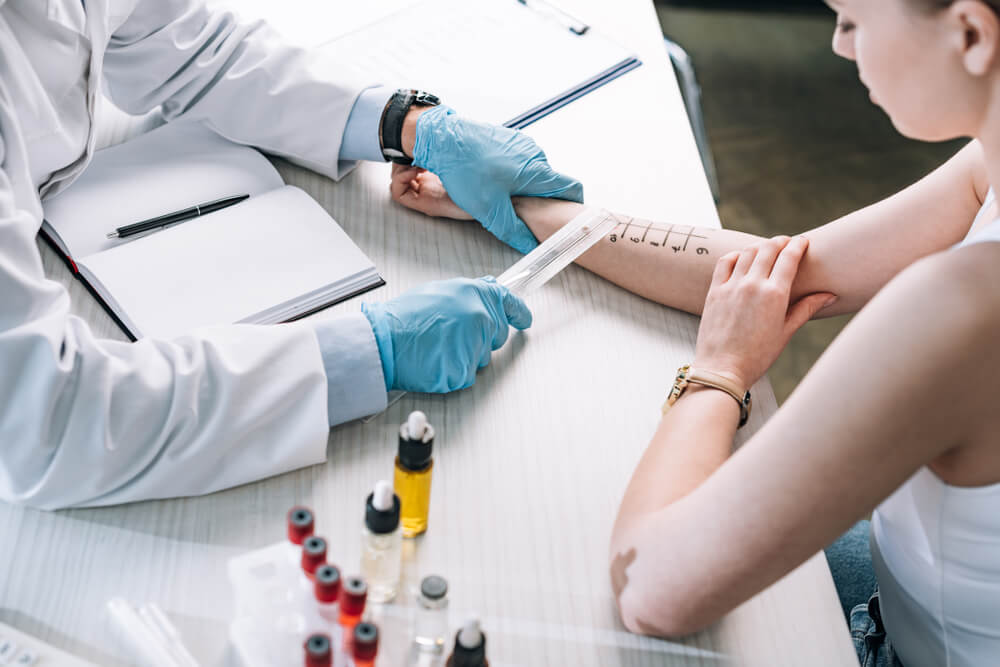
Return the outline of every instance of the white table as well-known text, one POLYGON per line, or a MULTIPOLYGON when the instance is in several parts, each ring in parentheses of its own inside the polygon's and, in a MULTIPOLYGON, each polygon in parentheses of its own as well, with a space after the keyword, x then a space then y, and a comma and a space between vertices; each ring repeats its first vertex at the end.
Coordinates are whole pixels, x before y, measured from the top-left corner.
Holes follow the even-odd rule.
MULTIPOLYGON (((440 573, 450 581, 453 626, 470 610, 483 615, 492 665, 856 665, 825 560, 816 557, 706 631, 677 643, 629 635, 617 620, 607 574, 607 547, 613 516, 629 475, 657 424, 660 404, 677 367, 692 356, 697 319, 639 298, 574 266, 531 298, 536 323, 529 331, 514 336, 470 389, 447 396, 409 395, 368 424, 351 423, 331 431, 328 463, 205 497, 141 503, 112 508, 49 513, 0 505, 0 620, 99 664, 126 664, 102 607, 111 596, 161 603, 205 666, 232 663, 225 639, 231 604, 224 568, 226 558, 282 539, 285 509, 300 502, 316 510, 318 532, 331 541, 331 557, 346 573, 357 570, 364 497, 377 478, 391 478, 398 425, 413 408, 425 411, 438 432, 429 532, 405 546, 404 587, 414 587, 423 573, 440 573)), ((584 180, 588 202, 649 218, 704 225, 719 225, 650 0, 577 0, 564 6, 636 50, 643 66, 528 128, 557 167, 584 180)), ((386 299, 426 280, 462 275, 498 274, 518 256, 473 225, 428 220, 390 203, 387 165, 365 164, 339 184, 282 162, 282 176, 312 194, 375 261, 389 284, 366 299, 386 299), (360 207, 365 216, 345 214, 360 207)), ((74 308, 104 335, 122 339, 122 334, 47 248, 42 249, 48 271, 71 289, 74 308)), ((745 434, 753 433, 776 407, 767 381, 755 387, 755 412, 745 434)), ((385 637, 381 665, 395 665, 401 638, 385 637)), ((413 599, 408 591, 386 614, 398 616, 413 599)), ((359 299, 334 307, 333 312, 356 311, 359 299)), ((112 138, 128 130, 121 121, 109 127, 112 138)))

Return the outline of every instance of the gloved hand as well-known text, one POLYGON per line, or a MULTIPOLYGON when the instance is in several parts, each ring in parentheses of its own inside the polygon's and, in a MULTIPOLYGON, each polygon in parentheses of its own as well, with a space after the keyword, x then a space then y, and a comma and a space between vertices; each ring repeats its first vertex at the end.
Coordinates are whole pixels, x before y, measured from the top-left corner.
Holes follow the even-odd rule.
POLYGON ((522 330, 531 326, 532 314, 522 300, 488 276, 477 280, 463 278, 432 282, 409 291, 393 300, 382 303, 362 303, 362 311, 370 322, 376 337, 387 389, 436 393, 445 393, 472 386, 477 369, 488 365, 492 351, 500 348, 508 338, 510 325, 522 330))
POLYGON ((513 195, 552 197, 583 203, 583 188, 580 182, 552 170, 543 151, 529 136, 515 130, 462 119, 446 106, 437 106, 422 113, 417 122, 413 164, 426 169, 439 177, 455 204, 478 220, 493 235, 522 253, 528 253, 538 245, 537 240, 515 212, 510 199, 513 195))

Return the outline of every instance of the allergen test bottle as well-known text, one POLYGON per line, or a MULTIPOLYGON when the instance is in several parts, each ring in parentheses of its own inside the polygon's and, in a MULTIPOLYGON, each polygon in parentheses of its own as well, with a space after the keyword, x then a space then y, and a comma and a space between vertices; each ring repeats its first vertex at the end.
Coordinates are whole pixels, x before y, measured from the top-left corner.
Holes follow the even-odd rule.
POLYGON ((327 548, 327 543, 325 539, 318 536, 313 535, 305 539, 302 545, 301 567, 306 576, 313 581, 317 569, 326 562, 327 548))
POLYGON ((295 506, 288 511, 286 518, 286 524, 287 536, 290 544, 294 546, 292 552, 297 560, 301 546, 304 540, 313 534, 314 530, 314 517, 312 512, 309 508, 301 506, 295 506))
POLYGON ((414 640, 421 650, 427 652, 442 653, 448 631, 448 600, 447 596, 448 588, 446 580, 442 577, 435 575, 430 575, 422 578, 418 600, 414 628, 414 640))
POLYGON ((402 540, 400 521, 400 499, 393 491, 391 484, 385 480, 381 480, 376 483, 373 491, 368 497, 366 503, 365 521, 362 533, 361 571, 368 583, 368 599, 376 602, 386 602, 394 598, 398 590, 401 576, 402 540))
POLYGON ((294 506, 287 512, 286 521, 288 564, 293 577, 296 579, 301 568, 301 556, 303 542, 314 534, 314 515, 309 508, 301 506, 294 506))
POLYGON ((359 623, 365 608, 368 589, 365 580, 359 576, 349 576, 344 580, 340 589, 338 622, 342 629, 343 635, 343 642, 345 646, 349 645, 354 627, 359 623))
POLYGON ((427 423, 426 415, 420 411, 414 411, 400 427, 397 456, 395 460, 394 487, 401 500, 401 519, 404 537, 411 538, 423 533, 427 529, 433 464, 432 453, 435 432, 432 426, 427 423))
POLYGON ((316 633, 308 637, 303 645, 304 653, 304 667, 332 667, 333 663, 333 648, 329 636, 321 633, 316 633))
POLYGON ((336 566, 326 564, 317 568, 314 577, 314 592, 316 612, 335 642, 340 638, 334 635, 339 634, 339 608, 338 601, 340 594, 341 583, 340 572, 336 566))
POLYGON ((468 620, 459 631, 456 636, 453 652, 446 662, 446 667, 489 667, 485 649, 487 639, 481 630, 479 619, 474 617, 468 620))
POLYGON ((373 624, 368 622, 363 622, 356 625, 353 632, 353 637, 351 647, 351 652, 354 667, 374 667, 376 657, 378 648, 378 639, 379 639, 377 627, 373 624))

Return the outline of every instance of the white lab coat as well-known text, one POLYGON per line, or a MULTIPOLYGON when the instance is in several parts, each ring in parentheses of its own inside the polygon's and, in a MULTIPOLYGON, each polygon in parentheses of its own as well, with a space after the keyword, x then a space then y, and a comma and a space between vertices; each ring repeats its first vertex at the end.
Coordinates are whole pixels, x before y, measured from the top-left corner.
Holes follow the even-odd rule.
POLYGON ((137 115, 162 105, 164 116, 199 119, 225 137, 258 146, 333 177, 340 176, 337 159, 343 130, 354 101, 367 84, 346 74, 344 65, 280 44, 272 30, 258 23, 241 25, 228 13, 213 14, 194 0, 85 0, 54 0, 0 0, 0 499, 48 508, 103 504, 210 492, 324 460, 328 436, 327 378, 315 332, 304 323, 273 326, 234 325, 206 329, 172 341, 146 339, 130 344, 96 338, 85 322, 69 313, 69 297, 64 287, 45 278, 35 240, 42 217, 41 198, 62 190, 86 165, 94 148, 93 120, 103 91, 120 107, 137 115))

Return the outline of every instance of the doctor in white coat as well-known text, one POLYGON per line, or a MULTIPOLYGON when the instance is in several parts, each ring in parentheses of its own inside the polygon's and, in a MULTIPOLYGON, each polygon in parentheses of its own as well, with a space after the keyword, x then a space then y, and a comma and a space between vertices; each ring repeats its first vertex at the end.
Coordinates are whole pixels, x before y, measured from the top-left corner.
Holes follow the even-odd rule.
POLYGON ((232 325, 199 330, 173 340, 144 339, 132 344, 96 338, 84 321, 70 314, 65 287, 45 278, 36 244, 44 199, 64 189, 86 168, 94 149, 94 121, 102 89, 116 105, 136 115, 160 107, 168 122, 180 116, 198 121, 231 140, 250 144, 337 179, 357 160, 405 155, 442 177, 452 197, 497 237, 524 252, 537 243, 509 205, 512 193, 582 200, 581 184, 550 169, 541 150, 523 134, 462 119, 447 107, 412 104, 412 98, 349 76, 349 65, 283 44, 265 24, 238 22, 230 13, 213 13, 194 0, 0 0, 0 500, 47 508, 110 504, 144 499, 206 493, 315 463, 325 459, 329 427, 385 408, 387 389, 445 392, 468 386, 514 327, 529 327, 532 316, 522 302, 490 279, 443 281, 426 285, 386 303, 364 305, 363 312, 331 320, 270 326, 232 325), (386 136, 379 127, 395 104, 396 135, 386 136))

